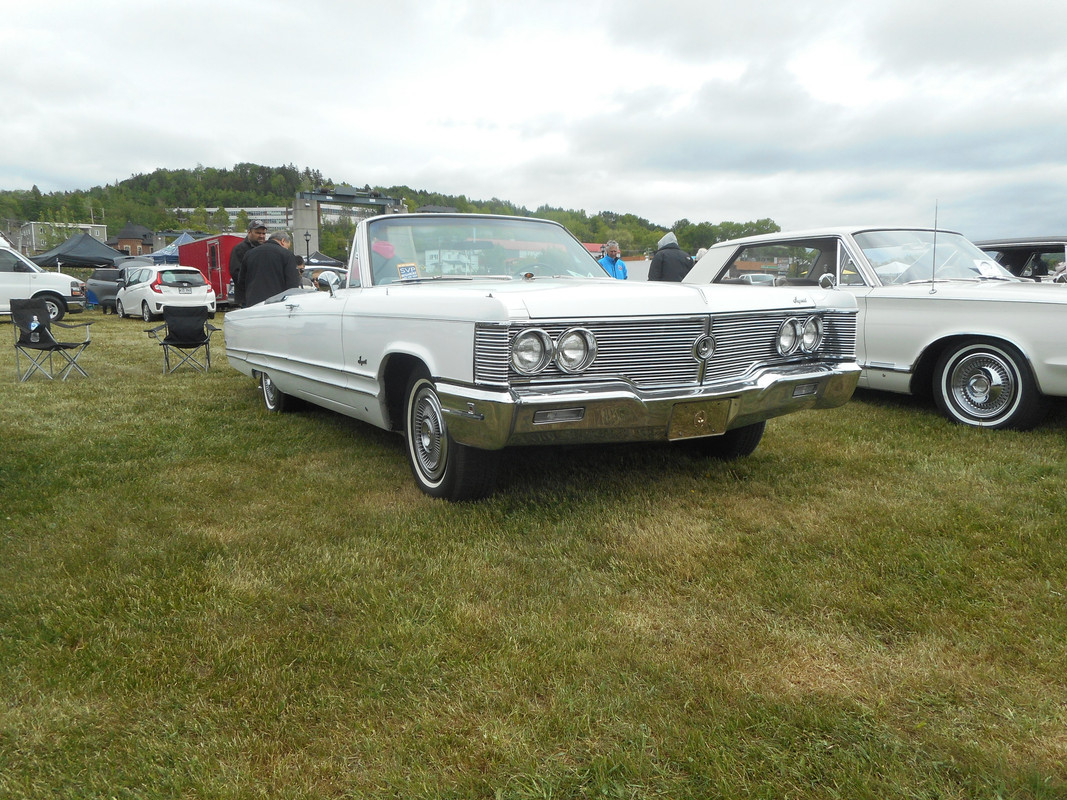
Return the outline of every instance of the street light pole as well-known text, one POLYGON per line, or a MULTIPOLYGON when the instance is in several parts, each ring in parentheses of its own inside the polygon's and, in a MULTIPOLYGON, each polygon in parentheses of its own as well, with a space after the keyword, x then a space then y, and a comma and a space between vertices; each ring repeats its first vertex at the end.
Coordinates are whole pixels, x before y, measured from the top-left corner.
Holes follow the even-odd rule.
POLYGON ((306 246, 306 257, 309 261, 310 255, 310 251, 309 251, 311 235, 309 231, 305 231, 304 237, 306 246))

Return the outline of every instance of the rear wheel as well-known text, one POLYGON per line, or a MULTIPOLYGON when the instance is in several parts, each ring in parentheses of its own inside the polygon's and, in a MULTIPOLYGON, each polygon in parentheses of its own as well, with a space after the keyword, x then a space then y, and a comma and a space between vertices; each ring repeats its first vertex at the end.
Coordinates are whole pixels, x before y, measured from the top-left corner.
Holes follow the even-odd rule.
POLYGON ((976 339, 970 339, 943 353, 935 368, 933 388, 936 404, 951 421, 977 427, 1028 429, 1040 422, 1047 408, 1046 399, 1040 393, 1025 357, 1014 347, 1005 343, 976 339))
POLYGON ((758 446, 765 432, 766 422, 764 421, 728 431, 720 436, 706 437, 694 441, 694 445, 704 456, 726 460, 735 460, 752 454, 758 446))
POLYGON ((141 307, 143 322, 150 323, 153 319, 153 315, 150 310, 148 303, 146 301, 142 303, 142 309, 141 307))
POLYGON ((445 417, 434 385, 425 369, 415 371, 409 380, 405 397, 405 437, 409 461, 416 483, 423 492, 431 496, 456 501, 479 499, 491 493, 495 484, 498 453, 469 447, 455 442, 448 432, 445 417))

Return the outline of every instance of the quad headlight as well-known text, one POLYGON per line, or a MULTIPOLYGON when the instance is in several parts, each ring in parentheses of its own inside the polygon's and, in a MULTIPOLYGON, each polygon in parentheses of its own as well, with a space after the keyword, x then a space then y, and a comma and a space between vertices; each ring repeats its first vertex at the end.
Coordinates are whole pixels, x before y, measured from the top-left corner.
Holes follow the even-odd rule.
POLYGON ((544 331, 540 329, 528 329, 521 332, 516 336, 512 346, 511 360, 514 367, 520 374, 531 375, 540 372, 551 363, 554 353, 554 344, 550 336, 544 331))
POLYGON ((593 361, 597 352, 597 346, 595 338, 591 332, 582 328, 573 328, 566 331, 559 337, 555 347, 555 361, 560 370, 568 374, 576 374, 585 370, 593 361))
POLYGON ((807 318, 804 322, 801 330, 800 343, 800 349, 806 353, 812 353, 819 348, 823 339, 823 323, 820 317, 813 316, 807 318))
POLYGON ((572 375, 581 373, 592 364, 597 354, 597 342, 592 332, 584 328, 572 328, 565 331, 554 341, 546 331, 536 328, 520 331, 515 337, 511 347, 511 362, 516 371, 524 375, 534 375, 544 371, 554 362, 561 372, 572 375))
POLYGON ((811 316, 803 320, 795 318, 790 318, 783 322, 778 331, 776 345, 778 353, 783 356, 791 355, 798 351, 808 354, 815 352, 822 343, 824 330, 822 319, 817 316, 811 316))
POLYGON ((778 353, 783 356, 791 355, 796 349, 798 341, 800 337, 800 324, 798 320, 794 318, 789 318, 783 322, 779 328, 776 343, 778 353))

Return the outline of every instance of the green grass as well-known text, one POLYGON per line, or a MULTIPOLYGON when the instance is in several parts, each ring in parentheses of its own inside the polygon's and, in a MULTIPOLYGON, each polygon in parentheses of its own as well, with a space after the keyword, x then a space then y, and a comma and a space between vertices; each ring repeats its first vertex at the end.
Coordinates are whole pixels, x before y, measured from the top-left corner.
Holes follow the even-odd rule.
POLYGON ((723 465, 665 445, 509 451, 495 496, 473 505, 433 501, 414 489, 400 438, 324 411, 268 416, 251 381, 227 366, 218 334, 213 371, 160 376, 161 354, 140 323, 91 312, 93 343, 82 360, 92 378, 16 385, 10 323, 0 327, 0 644, 0 798, 467 798, 1061 798, 1067 796, 1067 446, 1067 409, 1059 403, 1045 425, 1029 434, 953 427, 922 401, 867 393, 838 411, 804 413, 775 420, 753 457, 723 465))

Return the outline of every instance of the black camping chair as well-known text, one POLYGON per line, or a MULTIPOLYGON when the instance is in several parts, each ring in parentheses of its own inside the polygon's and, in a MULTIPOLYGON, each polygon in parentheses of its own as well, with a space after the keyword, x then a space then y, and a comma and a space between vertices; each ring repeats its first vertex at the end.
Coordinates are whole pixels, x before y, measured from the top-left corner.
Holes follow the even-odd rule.
POLYGON ((60 380, 66 380, 71 371, 76 370, 85 377, 89 377, 77 360, 90 343, 90 322, 68 324, 51 321, 46 302, 41 299, 11 299, 10 307, 15 336, 16 368, 19 382, 25 382, 34 372, 39 372, 51 381, 56 375, 52 360, 55 353, 59 353, 65 359, 59 373, 60 380), (53 333, 53 326, 68 329, 85 328, 85 339, 79 342, 58 342, 53 333), (25 356, 30 361, 24 373, 21 366, 20 355, 25 356))
POLYGON ((205 373, 210 367, 210 340, 211 334, 221 329, 208 322, 210 312, 207 307, 186 307, 164 306, 163 311, 164 324, 145 330, 150 336, 155 338, 163 348, 164 357, 163 374, 172 373, 184 364, 205 373), (175 350, 180 359, 171 367, 170 350, 175 350), (204 352, 203 361, 198 358, 198 353, 202 348, 204 352))

